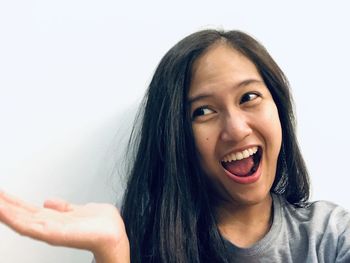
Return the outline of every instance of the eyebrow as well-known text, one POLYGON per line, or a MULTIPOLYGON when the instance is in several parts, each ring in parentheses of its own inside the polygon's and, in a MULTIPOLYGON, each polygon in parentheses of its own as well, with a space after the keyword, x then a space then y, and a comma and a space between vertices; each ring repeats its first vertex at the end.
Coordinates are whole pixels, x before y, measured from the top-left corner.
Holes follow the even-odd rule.
MULTIPOLYGON (((194 103, 196 101, 207 98, 213 96, 213 93, 211 92, 207 93, 203 93, 188 99, 187 103, 190 105, 194 103)), ((260 83, 258 84, 265 83, 261 80, 255 79, 249 79, 245 80, 232 87, 233 88, 239 88, 247 86, 254 83, 260 83)))

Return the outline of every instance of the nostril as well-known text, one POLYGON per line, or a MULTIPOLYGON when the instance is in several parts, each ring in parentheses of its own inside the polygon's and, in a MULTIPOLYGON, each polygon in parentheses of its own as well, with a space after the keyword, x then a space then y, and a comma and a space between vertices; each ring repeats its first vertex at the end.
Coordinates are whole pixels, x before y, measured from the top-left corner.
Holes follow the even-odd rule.
POLYGON ((221 139, 224 141, 233 141, 238 142, 242 140, 251 134, 253 130, 252 129, 249 124, 246 117, 241 115, 244 115, 236 112, 230 115, 223 120, 222 125, 221 139))

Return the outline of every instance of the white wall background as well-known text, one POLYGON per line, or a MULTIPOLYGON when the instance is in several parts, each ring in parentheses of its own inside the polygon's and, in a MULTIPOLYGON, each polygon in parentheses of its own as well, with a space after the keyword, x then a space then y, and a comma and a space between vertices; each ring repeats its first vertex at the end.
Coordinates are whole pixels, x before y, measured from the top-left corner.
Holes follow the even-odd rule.
MULTIPOLYGON (((40 205, 48 197, 62 197, 78 204, 93 201, 115 203, 120 196, 123 187, 118 176, 112 174, 114 164, 122 155, 122 151, 135 111, 156 66, 162 56, 170 47, 187 34, 209 27, 229 29, 238 29, 249 32, 264 44, 285 72, 292 84, 297 110, 299 140, 311 174, 313 190, 312 199, 328 199, 350 209, 350 177, 348 155, 350 144, 349 106, 350 102, 349 62, 350 58, 349 16, 346 1, 266 1, 184 1, 142 1, 137 2, 73 0, 50 1, 0 0, 0 188, 40 205)), ((28 263, 90 262, 91 256, 88 252, 54 247, 19 236, 0 224, 0 255, 2 263, 28 263)))

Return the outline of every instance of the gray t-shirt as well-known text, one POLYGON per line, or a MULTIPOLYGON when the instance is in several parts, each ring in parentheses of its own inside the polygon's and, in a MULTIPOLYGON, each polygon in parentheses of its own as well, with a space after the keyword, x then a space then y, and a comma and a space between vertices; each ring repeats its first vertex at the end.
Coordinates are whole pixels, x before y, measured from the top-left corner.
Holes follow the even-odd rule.
POLYGON ((227 241, 225 241, 233 262, 243 262, 247 263, 266 262, 281 262, 286 263, 291 262, 295 263, 312 262, 331 263, 335 262, 350 263, 350 213, 339 206, 329 202, 323 201, 319 201, 311 203, 305 208, 298 208, 288 203, 285 199, 280 196, 273 194, 273 208, 274 212, 273 221, 271 228, 265 237, 249 248, 240 248, 227 241))

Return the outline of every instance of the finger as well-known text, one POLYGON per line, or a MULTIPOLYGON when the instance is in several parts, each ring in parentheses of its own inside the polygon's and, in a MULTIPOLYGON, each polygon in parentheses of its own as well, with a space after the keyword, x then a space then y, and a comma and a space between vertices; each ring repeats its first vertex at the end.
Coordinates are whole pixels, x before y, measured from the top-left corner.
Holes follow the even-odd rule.
POLYGON ((73 207, 73 205, 72 205, 66 201, 61 199, 49 199, 45 201, 43 205, 46 208, 53 209, 62 212, 67 212, 72 211, 73 207))
MULTIPOLYGON (((0 204, 0 221, 2 222, 17 232, 21 234, 26 235, 30 232, 32 232, 31 228, 33 227, 31 217, 33 213, 20 207, 12 205, 13 204, 0 204)), ((34 226, 35 229, 38 226, 34 226)))
POLYGON ((51 211, 45 209, 41 209, 33 213, 18 207, 14 206, 8 206, 0 204, 0 221, 4 223, 9 227, 21 235, 27 236, 32 238, 46 242, 52 245, 60 245, 64 240, 61 236, 59 218, 54 218, 57 212, 51 211))
POLYGON ((2 203, 8 205, 12 205, 29 211, 34 212, 38 210, 38 207, 22 200, 16 197, 4 192, 5 191, 0 191, 0 204, 2 203))

